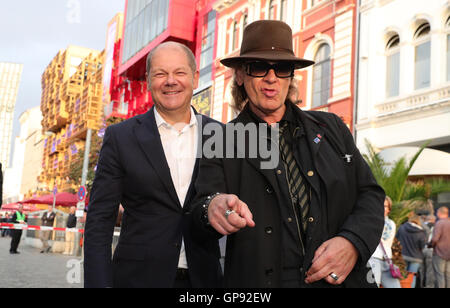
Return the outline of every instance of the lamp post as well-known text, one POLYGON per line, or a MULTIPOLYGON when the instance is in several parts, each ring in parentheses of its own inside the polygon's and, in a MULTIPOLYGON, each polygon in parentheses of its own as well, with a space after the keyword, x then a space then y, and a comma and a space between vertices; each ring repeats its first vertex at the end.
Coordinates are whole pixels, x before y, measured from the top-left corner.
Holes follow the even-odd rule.
MULTIPOLYGON (((88 127, 87 132, 86 141, 84 154, 83 167, 82 171, 81 188, 86 186, 88 171, 89 163, 89 158, 92 136, 92 129, 88 127)), ((85 200, 84 200, 77 203, 77 210, 76 214, 77 218, 77 229, 84 229, 84 222, 82 219, 84 216, 85 204, 85 200)), ((82 255, 82 252, 80 244, 80 234, 81 233, 77 232, 76 241, 76 256, 82 255)))

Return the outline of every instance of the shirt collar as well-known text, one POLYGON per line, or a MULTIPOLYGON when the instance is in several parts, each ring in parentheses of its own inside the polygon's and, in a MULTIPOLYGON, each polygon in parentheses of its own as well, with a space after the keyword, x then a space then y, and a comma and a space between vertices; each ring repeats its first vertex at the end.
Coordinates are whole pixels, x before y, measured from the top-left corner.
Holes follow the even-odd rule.
MULTIPOLYGON (((154 111, 156 124, 158 128, 162 126, 169 128, 173 127, 172 126, 164 120, 164 119, 159 113, 157 110, 156 106, 154 109, 154 111)), ((197 120, 196 115, 193 108, 192 107, 190 108, 191 112, 191 117, 190 122, 188 125, 189 127, 196 126, 197 124, 197 120)))

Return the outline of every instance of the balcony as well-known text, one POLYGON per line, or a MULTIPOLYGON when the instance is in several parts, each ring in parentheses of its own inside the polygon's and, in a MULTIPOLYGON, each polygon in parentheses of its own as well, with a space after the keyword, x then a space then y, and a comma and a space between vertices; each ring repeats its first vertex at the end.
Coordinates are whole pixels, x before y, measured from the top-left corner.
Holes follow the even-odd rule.
POLYGON ((376 110, 376 117, 380 118, 411 112, 415 112, 426 108, 430 108, 437 107, 443 104, 450 102, 450 86, 445 87, 437 89, 428 89, 424 91, 421 91, 414 95, 390 100, 386 101, 375 106, 376 110))

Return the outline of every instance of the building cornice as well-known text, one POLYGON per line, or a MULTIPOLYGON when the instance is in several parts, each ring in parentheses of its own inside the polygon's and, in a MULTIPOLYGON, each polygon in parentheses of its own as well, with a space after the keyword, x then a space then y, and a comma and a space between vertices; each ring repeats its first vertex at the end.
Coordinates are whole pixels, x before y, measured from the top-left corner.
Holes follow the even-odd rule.
POLYGON ((224 10, 228 8, 234 4, 242 0, 218 0, 214 2, 212 6, 214 10, 218 11, 219 12, 224 10))

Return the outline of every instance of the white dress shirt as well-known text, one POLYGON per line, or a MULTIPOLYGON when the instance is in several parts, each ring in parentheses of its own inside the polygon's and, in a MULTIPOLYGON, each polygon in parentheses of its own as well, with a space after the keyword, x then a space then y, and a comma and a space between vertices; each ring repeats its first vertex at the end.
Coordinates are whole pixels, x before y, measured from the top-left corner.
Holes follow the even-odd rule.
MULTIPOLYGON (((181 131, 179 131, 165 121, 155 108, 155 117, 167 163, 169 167, 172 180, 181 206, 183 206, 188 191, 191 184, 192 176, 196 160, 198 130, 197 132, 198 123, 193 109, 191 107, 191 116, 190 123, 185 125, 181 131)), ((184 243, 183 239, 180 255, 178 267, 187 269, 188 267, 184 243)))

